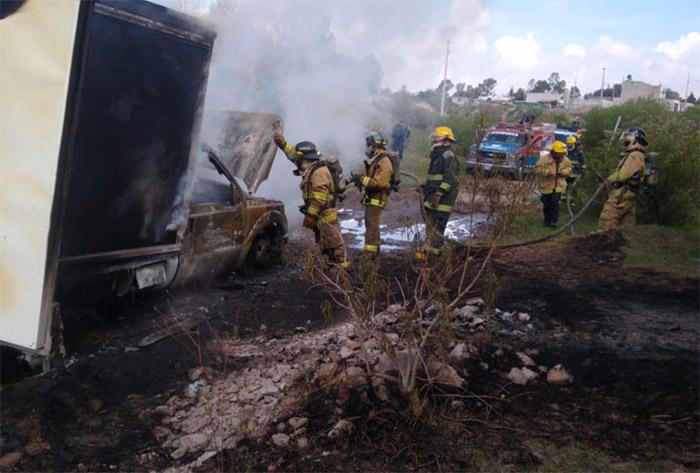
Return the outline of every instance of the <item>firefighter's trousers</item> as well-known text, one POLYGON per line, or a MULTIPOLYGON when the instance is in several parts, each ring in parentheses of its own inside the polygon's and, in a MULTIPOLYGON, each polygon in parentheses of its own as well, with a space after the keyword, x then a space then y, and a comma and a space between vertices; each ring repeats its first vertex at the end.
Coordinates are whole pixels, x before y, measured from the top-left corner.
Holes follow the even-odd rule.
POLYGON ((444 244, 444 233, 451 213, 434 210, 426 210, 425 214, 426 218, 426 225, 428 244, 426 249, 430 254, 439 255, 442 251, 444 244))
POLYGON ((634 226, 636 219, 636 210, 637 196, 629 192, 619 195, 611 195, 605 203, 600 215, 599 222, 599 230, 606 231, 617 229, 619 227, 627 227, 634 226))
POLYGON ((342 239, 341 229, 338 220, 336 219, 328 223, 320 222, 314 230, 315 240, 319 247, 321 254, 327 257, 330 263, 335 264, 346 265, 348 260, 343 238, 342 239))
POLYGON ((371 205, 365 205, 365 241, 364 252, 375 254, 379 252, 380 246, 380 223, 382 210, 382 207, 371 205))
POLYGON ((557 192, 553 192, 548 194, 541 194, 541 200, 543 204, 543 208, 544 226, 556 226, 558 222, 559 212, 559 203, 561 194, 557 192))

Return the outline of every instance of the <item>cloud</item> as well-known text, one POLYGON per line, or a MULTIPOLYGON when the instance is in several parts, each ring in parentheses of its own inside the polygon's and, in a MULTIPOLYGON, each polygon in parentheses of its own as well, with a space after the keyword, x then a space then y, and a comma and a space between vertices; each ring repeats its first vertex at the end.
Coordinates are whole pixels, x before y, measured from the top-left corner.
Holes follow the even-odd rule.
POLYGON ((593 48, 598 54, 617 59, 629 60, 634 51, 629 45, 623 42, 615 40, 609 36, 605 35, 599 37, 593 48))
POLYGON ((655 51, 663 54, 674 60, 679 60, 693 51, 700 48, 700 33, 693 31, 684 36, 682 36, 673 42, 662 42, 657 45, 655 51))
POLYGON ((581 45, 572 43, 568 43, 564 49, 564 55, 567 56, 579 58, 584 58, 587 54, 586 48, 581 45))
POLYGON ((532 70, 540 63, 540 55, 542 48, 542 44, 536 40, 533 33, 529 33, 524 36, 505 35, 499 38, 494 42, 495 56, 498 66, 504 69, 509 69, 532 70))

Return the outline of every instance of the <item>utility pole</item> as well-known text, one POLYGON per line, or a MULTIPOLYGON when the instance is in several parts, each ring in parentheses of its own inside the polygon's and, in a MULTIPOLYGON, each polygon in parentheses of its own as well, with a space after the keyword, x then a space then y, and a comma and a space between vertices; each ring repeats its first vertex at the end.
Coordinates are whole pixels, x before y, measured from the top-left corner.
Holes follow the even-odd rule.
POLYGON ((604 93, 605 73, 606 69, 607 68, 603 67, 602 70, 601 92, 600 96, 601 100, 601 102, 602 104, 604 93))
POLYGON ((448 64, 449 50, 450 42, 448 39, 447 44, 445 62, 444 75, 442 85, 442 96, 441 101, 440 116, 444 116, 445 103, 446 93, 446 86, 447 74, 448 64))
POLYGON ((688 72, 687 80, 686 84, 685 97, 684 101, 681 105, 681 107, 680 111, 684 111, 684 110, 687 106, 688 93, 689 89, 690 77, 690 73, 688 72))

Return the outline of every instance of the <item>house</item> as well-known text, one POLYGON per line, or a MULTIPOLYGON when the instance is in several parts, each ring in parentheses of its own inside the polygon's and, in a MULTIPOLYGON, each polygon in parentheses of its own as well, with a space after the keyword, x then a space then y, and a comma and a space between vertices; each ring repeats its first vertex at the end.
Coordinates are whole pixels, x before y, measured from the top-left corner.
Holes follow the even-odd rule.
POLYGON ((564 103, 565 97, 565 93, 553 93, 547 92, 543 93, 535 92, 529 92, 526 94, 526 98, 525 102, 530 103, 548 104, 553 107, 558 106, 564 103))
POLYGON ((653 85, 640 81, 636 81, 629 79, 622 82, 621 87, 620 103, 621 103, 640 98, 650 98, 657 99, 661 97, 662 91, 662 85, 653 85))

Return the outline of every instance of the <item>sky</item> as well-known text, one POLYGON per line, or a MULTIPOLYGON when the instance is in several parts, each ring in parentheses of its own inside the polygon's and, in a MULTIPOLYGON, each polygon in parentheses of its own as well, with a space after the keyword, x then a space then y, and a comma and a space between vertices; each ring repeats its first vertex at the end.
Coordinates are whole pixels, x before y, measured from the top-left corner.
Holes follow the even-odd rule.
POLYGON ((382 85, 395 90, 404 85, 413 91, 436 87, 442 78, 447 40, 451 42, 448 72, 449 80, 475 85, 487 76, 498 80, 497 93, 506 93, 510 87, 526 87, 530 78, 545 79, 555 71, 571 85, 575 82, 583 92, 600 88, 602 68, 606 67, 606 84, 620 81, 630 73, 635 80, 664 84, 684 95, 688 73, 691 80, 690 89, 700 93, 700 7, 696 0, 546 0, 526 2, 519 0, 277 0, 157 0, 170 6, 200 14, 218 2, 227 5, 234 13, 242 5, 253 3, 272 14, 281 9, 289 19, 308 23, 327 22, 340 52, 359 59, 372 54, 383 67, 382 85))

